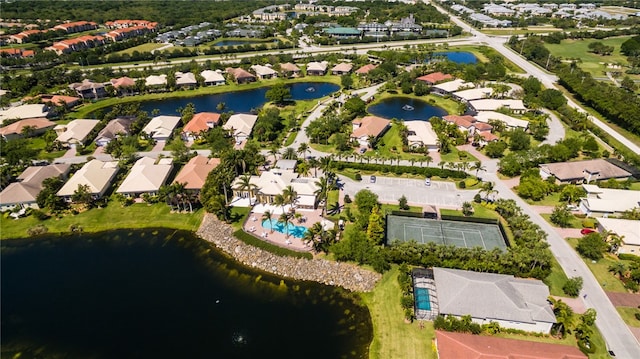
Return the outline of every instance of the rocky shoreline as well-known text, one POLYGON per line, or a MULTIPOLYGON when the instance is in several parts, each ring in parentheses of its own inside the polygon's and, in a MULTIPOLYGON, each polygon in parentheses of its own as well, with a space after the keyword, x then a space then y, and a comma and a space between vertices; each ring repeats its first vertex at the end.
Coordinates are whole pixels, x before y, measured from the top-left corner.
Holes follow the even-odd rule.
POLYGON ((373 290, 381 275, 377 273, 363 269, 351 264, 335 262, 319 259, 310 260, 302 258, 282 257, 244 243, 232 235, 234 231, 232 227, 218 220, 212 214, 205 214, 202 223, 197 232, 198 236, 211 243, 221 250, 245 265, 281 276, 298 280, 308 280, 330 285, 339 286, 351 291, 366 292, 373 290))

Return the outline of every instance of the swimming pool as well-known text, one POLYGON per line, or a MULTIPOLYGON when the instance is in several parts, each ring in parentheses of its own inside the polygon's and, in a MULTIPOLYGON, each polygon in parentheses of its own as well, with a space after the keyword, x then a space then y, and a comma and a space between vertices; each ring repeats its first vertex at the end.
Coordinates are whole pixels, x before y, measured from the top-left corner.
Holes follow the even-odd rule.
MULTIPOLYGON (((270 220, 266 220, 262 222, 262 227, 270 230, 272 229, 281 233, 287 233, 286 229, 283 223, 279 222, 276 220, 268 221, 270 220), (270 226, 273 225, 273 228, 270 226)), ((296 226, 290 223, 288 225, 288 234, 297 238, 303 238, 308 228, 301 226, 296 226)))
POLYGON ((429 292, 427 288, 415 288, 415 290, 414 295, 416 304, 416 308, 422 310, 431 310, 431 304, 430 299, 429 292))

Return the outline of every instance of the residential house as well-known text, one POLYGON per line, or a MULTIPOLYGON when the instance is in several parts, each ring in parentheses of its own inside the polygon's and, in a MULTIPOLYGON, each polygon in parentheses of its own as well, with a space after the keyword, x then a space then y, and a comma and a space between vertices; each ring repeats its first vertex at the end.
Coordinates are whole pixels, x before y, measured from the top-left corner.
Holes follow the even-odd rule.
POLYGON ((522 101, 523 100, 503 99, 479 99, 477 100, 473 100, 468 102, 469 108, 472 112, 489 111, 496 111, 502 108, 507 109, 512 112, 517 114, 521 114, 526 112, 527 110, 522 101))
POLYGON ((617 249, 617 253, 626 253, 640 256, 640 221, 636 220, 609 218, 598 218, 598 230, 609 240, 613 234, 621 239, 621 243, 617 249))
POLYGON ((66 108, 72 108, 81 103, 81 99, 77 97, 60 95, 40 95, 40 102, 50 107, 54 107, 59 106, 66 108))
POLYGON ((173 167, 171 158, 163 158, 159 160, 148 157, 142 157, 136 161, 132 167, 130 172, 116 191, 116 192, 126 196, 136 198, 143 194, 156 195, 162 185, 164 185, 173 167))
POLYGON ((74 22, 70 22, 57 25, 53 27, 53 30, 62 30, 68 33, 74 33, 97 29, 98 25, 94 22, 84 21, 78 21, 74 22))
POLYGON ((372 64, 367 64, 357 69, 355 72, 358 75, 365 75, 369 73, 371 71, 377 68, 379 66, 372 64))
POLYGON ((588 183, 592 181, 598 181, 612 179, 625 180, 631 177, 631 173, 623 169, 604 159, 595 159, 591 160, 540 164, 540 175, 545 179, 553 175, 558 183, 588 183))
POLYGON ((422 30, 422 26, 417 24, 413 15, 414 14, 409 14, 409 17, 403 18, 398 22, 388 21, 385 22, 385 25, 388 26, 391 33, 401 32, 408 33, 420 33, 422 30))
POLYGON ((119 29, 133 27, 143 26, 154 29, 158 25, 156 22, 152 22, 147 20, 140 20, 118 19, 120 20, 109 21, 105 22, 105 26, 110 29, 119 29))
POLYGON ((547 300, 550 294, 548 286, 539 280, 516 278, 511 275, 484 273, 436 267, 433 271, 436 293, 433 295, 437 298, 439 314, 459 317, 470 315, 473 322, 483 325, 492 322, 498 323, 500 327, 548 334, 556 320, 551 304, 547 300))
POLYGON ((163 74, 159 75, 151 75, 145 78, 145 85, 148 89, 153 90, 165 90, 167 85, 167 76, 166 74, 163 74))
POLYGON ((520 119, 507 115, 498 112, 490 111, 482 111, 477 113, 474 117, 480 122, 488 123, 489 121, 494 120, 500 121, 504 123, 507 127, 514 128, 528 129, 528 121, 526 120, 520 119))
MULTIPOLYGON (((473 116, 465 115, 461 116, 455 115, 448 115, 442 117, 445 121, 449 123, 453 123, 457 125, 459 130, 466 133, 470 136, 474 134, 474 131, 476 120, 473 116)), ((482 124, 485 125, 487 124, 482 124)))
POLYGON ((51 46, 44 48, 44 50, 53 51, 60 55, 83 50, 94 48, 105 44, 105 37, 98 35, 95 36, 91 35, 85 35, 81 36, 56 42, 51 46))
POLYGON ((353 38, 360 37, 361 33, 358 29, 350 27, 332 27, 328 28, 323 28, 323 33, 331 37, 338 38, 353 38))
POLYGON ((521 340, 501 338, 497 337, 453 332, 447 332, 438 330, 436 333, 436 350, 438 359, 459 359, 463 358, 486 359, 512 359, 517 358, 556 359, 587 359, 588 357, 580 351, 577 347, 573 346, 521 340))
POLYGON ((373 116, 367 116, 362 118, 352 121, 352 131, 350 138, 357 141, 362 146, 367 147, 371 147, 371 143, 369 141, 370 135, 376 139, 383 135, 390 125, 390 121, 381 117, 373 116))
POLYGON ((125 76, 124 77, 116 78, 110 80, 111 84, 118 93, 122 95, 129 95, 133 94, 135 90, 136 84, 135 80, 125 76))
POLYGON ((173 131, 181 120, 180 116, 168 116, 163 115, 152 118, 151 120, 142 130, 142 132, 146 133, 152 138, 157 141, 164 141, 168 140, 171 136, 173 131))
POLYGON ((250 68, 256 75, 259 79, 269 79, 277 77, 277 72, 270 67, 269 66, 257 65, 252 65, 250 68))
POLYGON ((194 74, 190 72, 185 73, 177 72, 175 73, 176 79, 176 87, 181 88, 187 88, 192 89, 196 87, 198 83, 194 74))
POLYGON ((106 192, 110 186, 118 171, 118 166, 117 162, 105 162, 94 159, 85 164, 82 168, 73 174, 70 178, 57 193, 58 196, 63 197, 65 201, 72 202, 72 198, 74 194, 80 186, 87 186, 89 192, 94 200, 100 199, 106 192))
POLYGON ((508 20, 498 20, 484 14, 478 13, 472 13, 468 18, 473 21, 489 27, 507 27, 512 25, 512 21, 508 20))
POLYGON ((475 88, 454 92, 450 95, 455 99, 461 102, 466 103, 473 100, 485 99, 490 98, 493 93, 493 89, 488 87, 484 87, 482 88, 475 88))
POLYGON ((306 67, 306 74, 310 76, 323 76, 325 75, 327 70, 328 64, 325 60, 321 62, 309 62, 306 67))
POLYGON ((120 136, 125 136, 130 134, 130 130, 131 124, 135 121, 135 117, 121 117, 112 120, 99 132, 95 140, 97 146, 106 146, 110 141, 115 139, 120 136))
POLYGON ((416 80, 425 82, 426 83, 431 86, 436 84, 442 82, 454 79, 454 77, 453 76, 449 74, 445 74, 441 72, 435 72, 416 78, 416 80))
POLYGON ((31 36, 47 32, 47 30, 43 30, 31 29, 33 30, 29 30, 23 31, 17 34, 11 35, 10 34, 9 38, 11 42, 20 44, 29 42, 31 36))
POLYGON ((193 141, 197 138, 201 136, 210 129, 220 124, 220 114, 212 112, 201 112, 194 115, 192 119, 185 125, 182 131, 182 139, 186 141, 193 141))
POLYGON ((282 73, 284 77, 297 77, 300 75, 301 71, 299 67, 294 64, 287 62, 288 63, 284 63, 280 64, 281 73, 282 73))
POLYGON ((142 36, 155 30, 155 28, 151 28, 147 26, 134 26, 130 27, 122 28, 115 30, 111 31, 104 35, 111 41, 115 42, 131 38, 142 36))
POLYGON ((270 169, 272 170, 262 172, 259 176, 251 176, 250 183, 254 186, 251 190, 242 187, 240 178, 237 178, 232 185, 232 189, 235 197, 240 198, 255 198, 257 202, 264 204, 269 204, 273 205, 275 197, 282 194, 284 189, 288 186, 291 186, 297 194, 295 208, 314 209, 318 206, 318 199, 316 195, 318 187, 316 178, 298 177, 298 174, 291 170, 285 170, 277 168, 270 169))
POLYGON ((440 83, 432 86, 432 92, 437 94, 444 95, 448 95, 454 92, 466 89, 475 87, 474 83, 466 82, 461 79, 456 79, 454 80, 440 83))
POLYGON ((207 86, 211 86, 224 85, 226 84, 226 80, 222 74, 222 73, 218 71, 206 70, 201 72, 201 75, 204 79, 204 85, 207 86))
POLYGON ((231 131, 235 141, 239 144, 247 140, 250 136, 253 128, 257 120, 258 116, 249 114, 233 114, 223 126, 224 129, 231 131))
POLYGON ((176 176, 173 183, 179 183, 184 184, 186 190, 190 191, 195 194, 198 194, 202 188, 207 178, 207 175, 220 164, 220 158, 208 158, 204 156, 198 155, 189 160, 176 176))
POLYGON ((618 216, 625 212, 640 208, 640 191, 602 188, 596 185, 583 184, 582 186, 586 193, 586 197, 580 200, 579 208, 581 212, 588 216, 597 217, 607 217, 613 215, 618 216))
POLYGON ((95 127, 99 124, 100 120, 82 119, 76 119, 68 123, 55 126, 54 129, 58 135, 56 141, 57 141, 71 148, 75 148, 77 144, 83 144, 88 136, 95 127))
POLYGON ((84 79, 81 83, 73 83, 69 85, 69 88, 77 93, 77 95, 84 99, 96 99, 104 97, 107 95, 105 88, 103 84, 94 82, 88 79, 84 79))
POLYGON ((350 73, 353 67, 353 65, 349 63, 341 63, 331 68, 331 73, 334 75, 345 75, 350 73))
POLYGON ((38 195, 44 187, 42 182, 46 179, 56 177, 65 179, 69 173, 71 166, 70 164, 55 164, 44 166, 31 166, 24 170, 21 175, 17 177, 16 182, 10 183, 0 194, 0 211, 12 210, 16 208, 33 208, 38 209, 39 207, 36 200, 38 195))
POLYGON ((290 160, 284 159, 277 160, 277 161, 273 167, 276 168, 283 170, 295 171, 297 164, 298 161, 294 159, 290 160))
POLYGON ((0 135, 6 140, 8 140, 25 137, 30 137, 39 135, 56 126, 56 123, 44 118, 30 118, 28 119, 20 120, 3 127, 0 127, 0 135))
POLYGON ((408 132, 407 138, 409 147, 413 148, 426 147, 430 151, 436 151, 438 148, 438 144, 437 135, 433 129, 431 123, 426 121, 414 120, 416 121, 405 121, 404 124, 407 128, 408 132))
POLYGON ((14 58, 23 58, 34 57, 35 55, 35 51, 33 50, 18 49, 10 48, 3 48, 5 49, 0 49, 0 55, 3 55, 7 57, 14 58))
POLYGON ((501 5, 493 4, 484 4, 483 12, 484 12, 489 15, 496 16, 514 16, 516 12, 516 11, 501 5))
POLYGON ((41 118, 45 118, 49 116, 48 107, 43 104, 25 104, 27 105, 14 106, 9 108, 5 110, 0 110, 0 125, 7 120, 23 119, 41 118))
POLYGON ((255 76, 249 72, 241 68, 228 68, 225 70, 232 78, 232 80, 239 84, 254 82, 256 81, 256 76, 255 76))

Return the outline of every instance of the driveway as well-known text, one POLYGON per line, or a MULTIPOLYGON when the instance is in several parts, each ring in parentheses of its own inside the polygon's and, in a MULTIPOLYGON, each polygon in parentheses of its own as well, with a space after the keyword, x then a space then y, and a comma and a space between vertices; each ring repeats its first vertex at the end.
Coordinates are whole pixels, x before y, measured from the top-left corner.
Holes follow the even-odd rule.
POLYGON ((376 183, 370 183, 370 176, 364 176, 362 181, 354 181, 349 178, 343 176, 339 176, 344 185, 344 193, 349 195, 353 199, 356 193, 363 189, 368 189, 378 195, 380 202, 386 203, 397 204, 400 197, 404 195, 410 204, 421 205, 433 205, 440 207, 459 208, 464 201, 471 201, 478 190, 458 190, 452 182, 446 182, 432 181, 430 186, 426 186, 423 180, 386 177, 377 176, 376 183))

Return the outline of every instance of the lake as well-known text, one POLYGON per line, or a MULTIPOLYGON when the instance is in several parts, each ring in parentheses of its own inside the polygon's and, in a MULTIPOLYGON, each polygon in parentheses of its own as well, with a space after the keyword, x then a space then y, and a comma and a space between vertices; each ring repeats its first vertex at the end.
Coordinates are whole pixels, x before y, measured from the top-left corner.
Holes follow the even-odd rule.
POLYGON ((22 357, 97 358, 366 358, 373 333, 369 312, 353 295, 342 289, 309 282, 286 280, 242 266, 219 253, 208 243, 198 239, 190 232, 159 229, 155 230, 123 230, 69 237, 52 236, 25 240, 5 240, 1 241, 1 324, 2 356, 9 358, 22 351, 22 357))
POLYGON ((433 57, 446 57, 450 61, 461 64, 473 64, 477 63, 477 59, 474 54, 470 52, 456 51, 452 51, 450 52, 437 52, 433 53, 433 57))
MULTIPOLYGON (((268 86, 249 90, 229 92, 218 94, 207 95, 184 98, 172 98, 163 100, 147 101, 141 102, 140 109, 151 113, 154 109, 158 109, 162 115, 179 115, 176 111, 179 108, 184 108, 189 103, 194 103, 197 112, 221 112, 217 109, 217 105, 222 102, 226 105, 223 111, 233 111, 236 113, 248 113, 256 110, 262 107, 267 101, 264 96, 269 89, 268 86)), ((306 100, 317 99, 331 94, 339 90, 340 86, 332 83, 322 82, 301 82, 286 85, 290 90, 293 100, 306 100)))
POLYGON ((373 115, 389 119, 395 118, 401 120, 427 120, 433 116, 440 117, 444 116, 448 114, 445 110, 439 107, 431 105, 425 101, 409 97, 395 96, 384 99, 378 103, 367 108, 367 111, 373 115))

